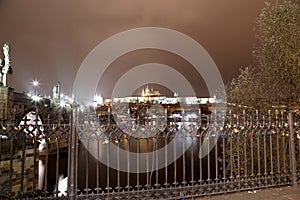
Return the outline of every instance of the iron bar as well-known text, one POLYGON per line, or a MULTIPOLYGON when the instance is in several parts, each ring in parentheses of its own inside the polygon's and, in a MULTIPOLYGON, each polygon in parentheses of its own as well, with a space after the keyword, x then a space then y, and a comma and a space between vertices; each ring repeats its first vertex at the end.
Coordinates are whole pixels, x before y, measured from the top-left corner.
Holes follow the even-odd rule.
POLYGON ((9 187, 8 189, 9 195, 12 191, 12 180, 13 164, 13 152, 14 144, 13 146, 14 137, 15 136, 11 135, 10 148, 10 155, 9 170, 9 187))
POLYGON ((70 148, 70 165, 68 181, 68 196, 70 200, 72 200, 76 199, 77 193, 77 167, 76 167, 78 163, 77 160, 77 140, 76 125, 78 124, 77 119, 78 105, 74 104, 72 106, 71 124, 70 143, 71 141, 70 148))
POLYGON ((294 125, 293 114, 292 110, 288 110, 288 114, 289 132, 289 136, 290 144, 289 148, 291 153, 290 157, 291 163, 291 167, 290 165, 292 180, 292 184, 295 188, 297 185, 297 173, 296 164, 297 166, 296 160, 295 143, 295 134, 294 125))
POLYGON ((59 152, 60 154, 59 147, 58 138, 54 139, 57 141, 55 141, 56 149, 56 174, 55 183, 56 187, 55 189, 56 197, 58 197, 59 191, 58 189, 59 185, 59 152))
MULTIPOLYGON (((49 151, 48 144, 49 146, 48 139, 48 135, 46 132, 45 143, 45 163, 44 180, 43 184, 44 188, 43 190, 45 194, 46 195, 48 191, 48 167, 49 161, 48 163, 49 159, 49 151)), ((69 161, 68 159, 68 166, 70 162, 69 161)), ((69 170, 69 165, 68 168, 69 170)), ((69 178, 69 175, 68 176, 69 178)))
POLYGON ((88 197, 89 187, 89 156, 90 142, 90 138, 89 136, 87 143, 87 150, 85 154, 86 154, 85 157, 85 187, 84 191, 87 198, 88 197))
MULTIPOLYGON (((25 142, 22 142, 22 156, 21 171, 21 182, 20 191, 23 195, 24 191, 24 179, 25 163, 26 158, 25 147, 26 149, 25 145, 25 142)), ((25 138, 23 133, 22 136, 22 141, 25 141, 25 138)))

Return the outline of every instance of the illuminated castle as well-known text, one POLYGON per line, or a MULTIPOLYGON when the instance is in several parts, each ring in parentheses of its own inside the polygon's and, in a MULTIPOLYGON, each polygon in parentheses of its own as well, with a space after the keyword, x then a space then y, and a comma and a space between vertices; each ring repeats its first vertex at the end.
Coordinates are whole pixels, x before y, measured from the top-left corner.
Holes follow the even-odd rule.
POLYGON ((160 96, 161 95, 159 91, 155 90, 154 91, 152 87, 150 90, 148 84, 145 89, 143 88, 141 96, 144 97, 149 97, 153 96, 152 97, 156 96, 160 96))

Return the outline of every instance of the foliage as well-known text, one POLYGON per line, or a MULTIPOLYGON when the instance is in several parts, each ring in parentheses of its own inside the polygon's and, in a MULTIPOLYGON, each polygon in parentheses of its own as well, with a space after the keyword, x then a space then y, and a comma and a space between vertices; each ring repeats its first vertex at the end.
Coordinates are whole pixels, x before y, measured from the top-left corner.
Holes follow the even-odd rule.
POLYGON ((259 101, 257 97, 258 95, 259 86, 258 79, 257 75, 252 66, 249 66, 245 68, 240 70, 240 75, 232 80, 230 85, 227 89, 227 94, 228 102, 233 102, 238 105, 247 105, 247 106, 252 108, 253 107, 259 103, 258 101, 259 101))
POLYGON ((300 9, 299 4, 285 1, 281 5, 277 0, 274 4, 266 3, 266 7, 262 11, 257 20, 257 37, 260 44, 254 50, 255 66, 246 68, 241 70, 241 74, 236 78, 232 80, 227 92, 228 101, 245 105, 260 109, 273 105, 300 106, 299 96, 300 86, 300 9))

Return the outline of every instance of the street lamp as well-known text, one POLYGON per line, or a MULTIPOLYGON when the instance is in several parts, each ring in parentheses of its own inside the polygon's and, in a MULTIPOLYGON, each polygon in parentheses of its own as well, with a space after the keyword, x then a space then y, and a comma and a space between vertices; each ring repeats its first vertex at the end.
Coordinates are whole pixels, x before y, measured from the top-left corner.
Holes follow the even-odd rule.
POLYGON ((40 84, 39 81, 35 80, 32 81, 32 85, 34 88, 34 95, 33 93, 35 99, 36 97, 37 99, 37 88, 40 84))
POLYGON ((39 81, 35 80, 32 82, 32 84, 35 88, 36 87, 39 85, 39 81))
POLYGON ((34 101, 38 101, 39 99, 38 95, 37 94, 37 88, 39 85, 39 81, 35 80, 33 80, 32 85, 34 88, 34 94, 32 98, 34 101))

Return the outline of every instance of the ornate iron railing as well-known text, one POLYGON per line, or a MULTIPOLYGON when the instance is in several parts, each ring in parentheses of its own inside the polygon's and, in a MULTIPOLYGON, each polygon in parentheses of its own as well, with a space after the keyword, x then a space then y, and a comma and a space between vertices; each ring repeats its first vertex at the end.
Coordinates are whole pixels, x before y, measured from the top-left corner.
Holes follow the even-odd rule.
POLYGON ((94 199, 175 199, 204 196, 285 185, 295 185, 300 182, 300 115, 289 110, 272 112, 266 114, 246 112, 240 114, 226 113, 216 113, 205 115, 200 112, 196 114, 182 113, 181 116, 173 117, 166 112, 162 115, 147 114, 142 118, 126 115, 110 117, 112 113, 108 112, 107 116, 100 119, 92 115, 80 112, 77 108, 73 110, 69 124, 57 123, 32 124, 22 123, 1 126, 0 147, 0 176, 1 198, 45 198, 94 199), (68 184, 65 194, 60 188, 64 181, 68 184))

